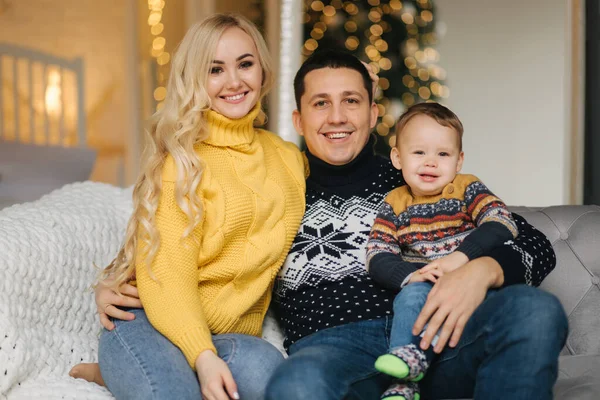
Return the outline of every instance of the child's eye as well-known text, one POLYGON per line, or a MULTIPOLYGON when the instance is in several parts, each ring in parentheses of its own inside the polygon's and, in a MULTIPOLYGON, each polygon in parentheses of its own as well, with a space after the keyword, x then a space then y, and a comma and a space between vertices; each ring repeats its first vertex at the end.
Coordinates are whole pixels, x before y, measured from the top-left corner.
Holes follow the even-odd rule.
POLYGON ((440 152, 439 155, 443 157, 446 157, 450 155, 448 152, 440 152))
POLYGON ((413 152, 413 154, 420 155, 424 155, 424 151, 418 150, 417 150, 413 152))
POLYGON ((210 73, 213 74, 218 74, 222 72, 224 70, 220 67, 212 67, 210 73))
POLYGON ((247 69, 253 66, 254 65, 252 61, 242 61, 244 62, 240 63, 240 68, 247 69))

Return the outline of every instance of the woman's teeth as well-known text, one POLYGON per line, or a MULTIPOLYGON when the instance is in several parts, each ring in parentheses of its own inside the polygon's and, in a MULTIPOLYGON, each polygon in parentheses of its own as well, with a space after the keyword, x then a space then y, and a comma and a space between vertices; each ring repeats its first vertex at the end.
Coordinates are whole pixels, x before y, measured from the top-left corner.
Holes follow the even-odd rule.
POLYGON ((246 94, 242 93, 234 96, 224 96, 224 99, 228 101, 234 101, 239 100, 244 97, 244 95, 246 94))

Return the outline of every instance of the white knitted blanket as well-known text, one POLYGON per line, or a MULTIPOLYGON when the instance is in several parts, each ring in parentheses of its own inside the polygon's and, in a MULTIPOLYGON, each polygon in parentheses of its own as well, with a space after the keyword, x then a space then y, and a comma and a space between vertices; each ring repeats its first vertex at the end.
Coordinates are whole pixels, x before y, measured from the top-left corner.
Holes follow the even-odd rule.
MULTIPOLYGON (((80 362, 93 362, 97 360, 98 336, 101 329, 96 312, 93 292, 90 287, 100 268, 106 266, 118 252, 131 211, 131 190, 118 188, 102 183, 85 182, 68 185, 45 196, 37 201, 14 206, 0 210, 0 399, 113 399, 105 388, 68 377, 70 367, 80 362)), ((267 317, 262 335, 282 350, 282 336, 274 320, 267 317)))

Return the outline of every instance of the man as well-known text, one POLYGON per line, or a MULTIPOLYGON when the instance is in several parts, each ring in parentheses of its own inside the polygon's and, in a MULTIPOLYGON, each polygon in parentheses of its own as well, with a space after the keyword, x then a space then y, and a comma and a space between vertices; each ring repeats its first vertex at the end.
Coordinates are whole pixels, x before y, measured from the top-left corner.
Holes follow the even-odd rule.
MULTIPOLYGON (((377 399, 391 381, 373 368, 376 357, 387 352, 393 298, 396 292, 378 287, 367 275, 365 267, 365 244, 379 205, 389 190, 403 184, 401 172, 394 169, 388 160, 373 153, 374 136, 369 135, 377 120, 377 108, 372 100, 371 80, 365 67, 354 56, 334 51, 326 51, 313 54, 300 68, 294 82, 297 107, 293 115, 294 127, 305 138, 310 174, 307 179, 306 212, 298 234, 276 283, 274 296, 286 336, 285 344, 290 356, 276 371, 269 384, 267 399, 377 399)), ((434 349, 439 355, 421 384, 422 398, 433 399, 474 397, 478 399, 550 399, 557 374, 557 360, 568 331, 565 313, 555 296, 522 284, 538 285, 555 265, 554 253, 548 240, 519 216, 514 215, 520 232, 518 238, 493 251, 489 256, 476 259, 439 279, 415 325, 417 333, 427 325, 421 346, 427 349, 439 327, 443 329, 434 349)))

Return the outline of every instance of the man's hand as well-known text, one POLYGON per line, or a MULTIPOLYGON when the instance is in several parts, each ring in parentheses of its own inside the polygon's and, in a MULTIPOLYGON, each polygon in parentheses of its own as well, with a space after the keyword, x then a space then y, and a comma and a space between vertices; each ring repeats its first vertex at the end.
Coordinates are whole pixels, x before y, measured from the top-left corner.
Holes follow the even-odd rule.
POLYGON ((450 338, 450 347, 455 347, 458 343, 467 322, 475 310, 484 300, 488 289, 501 286, 503 282, 503 273, 501 267, 493 258, 483 257, 471 261, 462 267, 440 277, 430 292, 426 302, 413 327, 413 335, 420 335, 424 326, 429 323, 420 345, 423 350, 427 349, 438 331, 442 327, 439 338, 434 348, 435 353, 440 353, 450 338))
POLYGON ((136 308, 143 308, 139 296, 137 288, 127 283, 122 284, 120 287, 121 295, 109 287, 110 281, 102 281, 95 287, 95 301, 97 306, 97 310, 102 326, 108 330, 112 330, 115 326, 109 317, 111 317, 122 320, 134 320, 136 316, 132 313, 124 311, 116 307, 117 306, 136 308))
POLYGON ((209 400, 219 400, 240 399, 239 395, 237 391, 237 386, 226 363, 210 350, 204 350, 196 359, 195 365, 203 398, 209 400))
POLYGON ((463 252, 455 251, 450 254, 433 261, 424 267, 419 270, 421 273, 425 273, 435 269, 441 269, 444 273, 448 273, 453 271, 464 265, 469 262, 468 258, 463 252))

